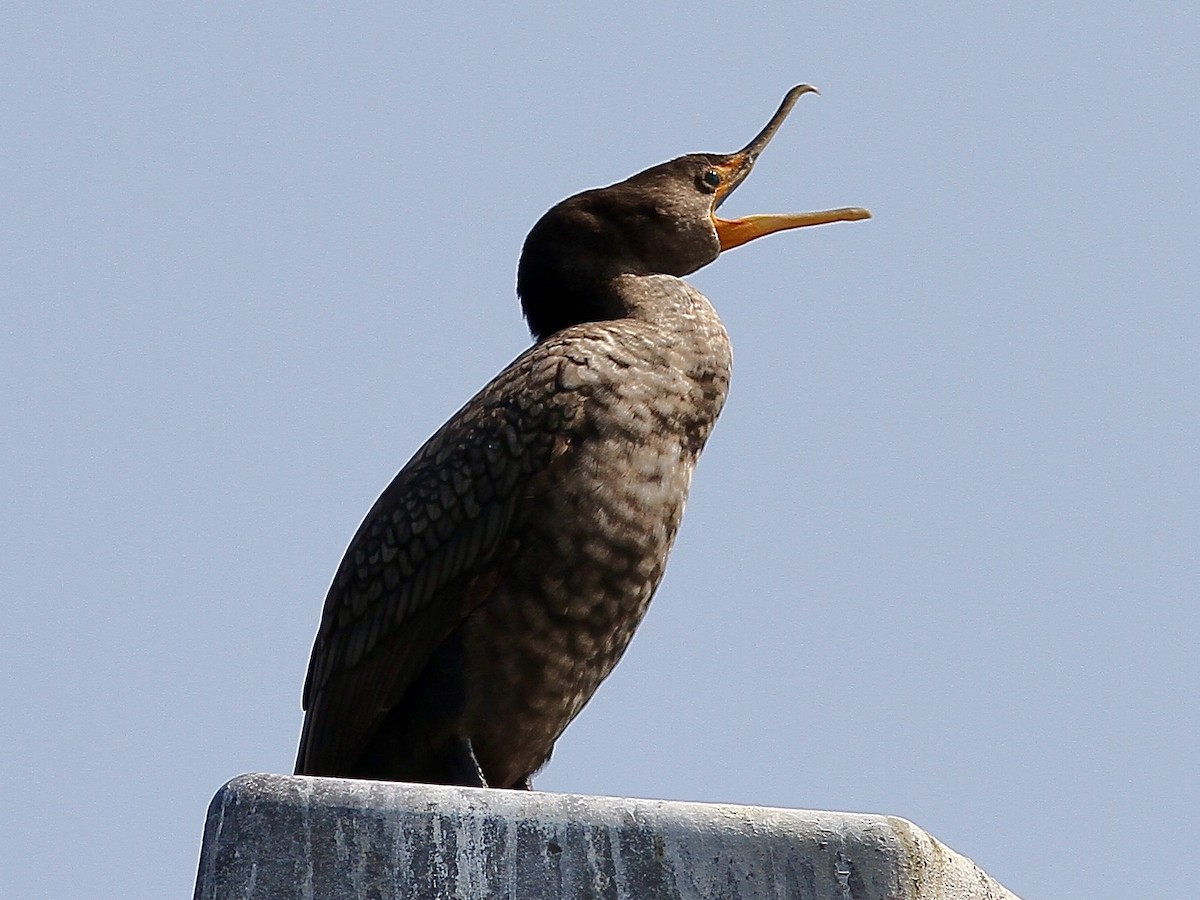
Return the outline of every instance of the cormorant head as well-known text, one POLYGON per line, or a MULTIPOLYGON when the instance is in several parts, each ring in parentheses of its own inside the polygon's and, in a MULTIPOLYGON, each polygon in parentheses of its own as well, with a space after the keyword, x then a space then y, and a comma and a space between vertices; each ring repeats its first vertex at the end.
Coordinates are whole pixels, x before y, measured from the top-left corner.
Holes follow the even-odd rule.
POLYGON ((611 186, 582 192, 553 206, 536 224, 526 239, 518 269, 518 292, 531 331, 537 340, 576 323, 622 317, 627 312, 611 281, 615 276, 661 274, 682 277, 713 261, 720 252, 777 231, 811 225, 868 218, 871 213, 858 207, 806 213, 757 215, 734 219, 720 219, 715 211, 750 172, 759 155, 801 95, 817 90, 806 84, 790 89, 774 116, 747 146, 732 154, 690 154, 653 167, 611 186))

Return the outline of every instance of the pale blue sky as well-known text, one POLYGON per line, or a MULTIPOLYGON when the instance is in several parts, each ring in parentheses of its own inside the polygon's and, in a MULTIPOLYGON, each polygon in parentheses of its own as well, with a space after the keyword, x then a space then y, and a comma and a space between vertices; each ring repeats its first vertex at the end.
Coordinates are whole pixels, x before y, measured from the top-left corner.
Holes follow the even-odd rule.
POLYGON ((1200 585, 1200 349, 1197 84, 1200 17, 1193 3, 832 4, 640 4, 405 10, 401 4, 9 4, 0 15, 0 540, 8 641, 0 663, 3 897, 187 897, 208 798, 242 771, 290 771, 300 722, 299 690, 325 590, 347 542, 378 492, 428 434, 528 342, 512 289, 523 234, 552 202, 688 151, 732 151, 756 133, 791 84, 816 83, 727 208, 730 214, 864 204, 875 220, 775 236, 731 253, 692 279, 721 309, 737 352, 732 397, 701 465, 671 570, 624 662, 560 743, 541 789, 876 812, 909 817, 1028 898, 1189 898, 1199 880, 1197 589, 1200 585))

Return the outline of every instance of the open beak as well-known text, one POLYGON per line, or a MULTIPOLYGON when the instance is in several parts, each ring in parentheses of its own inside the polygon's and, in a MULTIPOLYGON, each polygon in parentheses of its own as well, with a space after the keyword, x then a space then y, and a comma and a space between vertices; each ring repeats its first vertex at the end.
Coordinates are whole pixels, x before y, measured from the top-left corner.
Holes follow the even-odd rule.
POLYGON ((716 210, 726 198, 748 175, 762 150, 772 138, 801 95, 818 91, 810 85, 799 85, 788 91, 776 113, 755 138, 743 149, 726 157, 724 161, 714 167, 721 176, 721 183, 715 191, 711 217, 716 229, 722 251, 739 246, 757 238, 783 230, 842 221, 852 221, 871 218, 870 212, 862 208, 843 208, 806 213, 753 215, 737 219, 722 219, 716 215, 716 210))

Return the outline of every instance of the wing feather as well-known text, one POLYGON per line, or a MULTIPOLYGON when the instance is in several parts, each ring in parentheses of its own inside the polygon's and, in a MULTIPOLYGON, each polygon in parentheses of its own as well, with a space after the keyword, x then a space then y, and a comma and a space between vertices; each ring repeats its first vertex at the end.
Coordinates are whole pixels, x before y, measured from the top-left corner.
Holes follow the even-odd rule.
POLYGON ((555 366, 546 366, 544 343, 524 354, 456 414, 413 457, 380 496, 354 536, 330 587, 311 657, 304 692, 305 719, 296 771, 309 774, 344 773, 435 649, 483 597, 479 586, 494 583, 490 569, 503 563, 497 556, 527 485, 566 447, 566 428, 572 416, 568 399, 554 381, 555 366))

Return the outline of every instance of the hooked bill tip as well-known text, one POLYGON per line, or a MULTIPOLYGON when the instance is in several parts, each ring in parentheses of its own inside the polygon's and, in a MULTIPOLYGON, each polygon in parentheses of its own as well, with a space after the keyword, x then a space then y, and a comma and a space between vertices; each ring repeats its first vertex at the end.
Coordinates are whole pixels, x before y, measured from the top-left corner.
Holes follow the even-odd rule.
POLYGON ((815 86, 808 84, 800 84, 789 90, 785 96, 785 101, 791 100, 793 102, 805 93, 809 93, 820 94, 820 92, 815 86))
POLYGON ((740 152, 748 157, 752 163, 771 139, 800 97, 807 93, 820 93, 816 88, 808 84, 801 84, 790 89, 785 95, 778 109, 761 131, 740 152))

